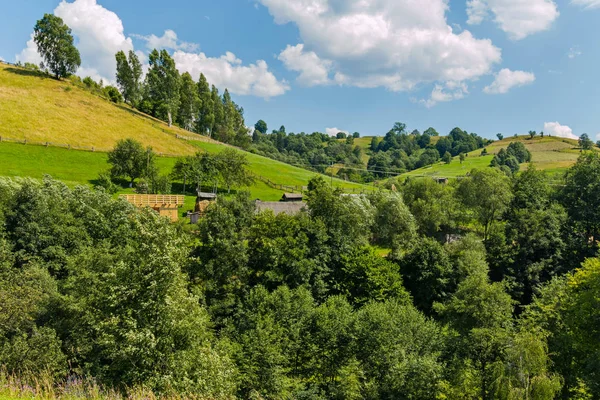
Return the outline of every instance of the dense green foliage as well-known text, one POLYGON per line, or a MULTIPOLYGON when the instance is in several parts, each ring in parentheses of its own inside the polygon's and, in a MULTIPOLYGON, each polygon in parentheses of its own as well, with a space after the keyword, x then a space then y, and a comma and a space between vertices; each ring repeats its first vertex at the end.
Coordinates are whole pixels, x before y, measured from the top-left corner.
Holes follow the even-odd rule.
MULTIPOLYGON (((161 394, 215 399, 246 398, 281 399, 599 399, 600 261, 596 258, 599 206, 594 190, 600 180, 599 156, 585 153, 560 186, 551 186, 546 175, 532 168, 510 177, 496 169, 474 171, 458 183, 446 185, 425 178, 398 183, 399 193, 384 191, 365 196, 344 196, 319 177, 310 182, 306 210, 296 215, 256 213, 254 202, 244 193, 218 199, 192 229, 168 221, 147 210, 140 210, 103 192, 81 187, 71 189, 48 177, 41 182, 0 180, 0 365, 12 374, 50 374, 57 382, 74 375, 91 377, 118 390, 141 386, 161 394), (389 257, 382 257, 372 248, 376 244, 393 249, 389 257)), ((181 168, 199 168, 211 162, 198 157, 181 161, 181 168)))
POLYGON ((48 69, 58 79, 66 77, 76 72, 81 63, 80 53, 74 45, 74 40, 69 27, 65 24, 61 18, 51 14, 45 14, 43 18, 37 22, 34 28, 34 34, 33 38, 38 50, 44 61, 42 69, 48 69))

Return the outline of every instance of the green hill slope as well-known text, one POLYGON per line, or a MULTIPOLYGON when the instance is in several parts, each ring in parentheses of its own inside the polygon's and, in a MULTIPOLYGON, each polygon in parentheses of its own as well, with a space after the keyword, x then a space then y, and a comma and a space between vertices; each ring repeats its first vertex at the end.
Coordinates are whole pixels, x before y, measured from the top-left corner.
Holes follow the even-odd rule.
POLYGON ((539 137, 532 139, 528 136, 520 136, 516 138, 512 137, 494 143, 487 147, 488 155, 482 156, 481 149, 469 153, 463 164, 460 163, 459 157, 455 157, 451 164, 440 163, 403 174, 402 176, 434 176, 451 178, 465 175, 474 168, 484 168, 489 166, 493 158, 502 148, 506 148, 511 142, 522 142, 525 146, 532 154, 532 162, 539 169, 545 170, 552 174, 557 174, 564 171, 575 163, 580 154, 577 140, 555 137, 539 137))
MULTIPOLYGON (((69 183, 92 183, 99 173, 108 168, 105 152, 111 149, 119 139, 134 138, 165 157, 159 157, 158 163, 164 173, 169 172, 175 162, 175 157, 192 154, 200 150, 215 153, 222 151, 226 145, 175 127, 170 128, 164 123, 123 105, 116 105, 81 88, 69 81, 58 81, 28 70, 0 63, 0 148, 0 175, 40 178, 46 173, 69 183), (32 143, 50 143, 47 147, 29 145, 32 143), (9 143, 16 141, 27 141, 28 145, 9 143), (78 148, 92 149, 96 152, 73 150, 78 148), (183 141, 182 136, 195 138, 183 141), (71 146, 71 150, 56 147, 71 146)), ((281 186, 305 186, 316 173, 246 152, 250 165, 249 169, 258 179, 250 189, 253 196, 265 200, 277 200, 286 189, 281 186)), ((333 185, 351 191, 369 190, 364 186, 335 179, 333 185)))

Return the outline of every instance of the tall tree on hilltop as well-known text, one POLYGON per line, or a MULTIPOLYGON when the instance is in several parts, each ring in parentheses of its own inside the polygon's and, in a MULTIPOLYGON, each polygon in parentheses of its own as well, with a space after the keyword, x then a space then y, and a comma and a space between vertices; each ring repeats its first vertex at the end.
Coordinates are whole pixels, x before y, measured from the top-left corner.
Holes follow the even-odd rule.
POLYGON ((210 132, 212 137, 214 137, 216 133, 220 130, 223 123, 224 115, 223 104, 220 97, 218 89, 213 85, 212 86, 211 93, 211 97, 213 105, 213 110, 214 118, 212 126, 210 132))
POLYGON ((80 53, 74 45, 74 40, 69 27, 65 24, 61 18, 51 14, 45 14, 43 18, 37 22, 34 28, 34 41, 40 54, 45 62, 45 66, 55 75, 56 79, 66 77, 76 72, 81 63, 80 53))
POLYGON ((263 120, 259 120, 255 125, 255 130, 263 134, 266 134, 268 129, 267 123, 263 120))
POLYGON ((129 59, 122 50, 116 54, 117 69, 116 76, 117 84, 123 96, 124 100, 132 106, 136 107, 141 97, 141 87, 142 67, 138 57, 133 51, 129 51, 129 59))
POLYGON ((166 50, 159 51, 155 49, 150 53, 149 58, 150 68, 146 78, 149 100, 153 105, 154 115, 162 119, 166 118, 171 127, 174 115, 178 110, 180 99, 179 89, 181 84, 181 79, 174 61, 166 50))
POLYGON ((198 95, 196 84, 190 74, 187 72, 181 76, 180 99, 180 104, 177 119, 178 124, 184 129, 192 131, 197 117, 200 106, 200 101, 198 95))
POLYGON ((196 120, 196 133, 204 135, 209 134, 212 129, 215 120, 214 105, 212 98, 211 90, 208 82, 204 74, 201 74, 197 87, 199 104, 198 114, 196 120))

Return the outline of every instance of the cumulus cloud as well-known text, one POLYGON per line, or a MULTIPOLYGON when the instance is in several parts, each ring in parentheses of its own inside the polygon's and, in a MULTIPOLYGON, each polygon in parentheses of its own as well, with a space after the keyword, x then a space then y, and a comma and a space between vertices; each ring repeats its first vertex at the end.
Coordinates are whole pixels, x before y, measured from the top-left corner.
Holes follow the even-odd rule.
MULTIPOLYGON (((117 14, 104 8, 94 0, 77 0, 70 2, 63 0, 55 9, 54 14, 62 18, 67 25, 71 28, 76 39, 76 44, 81 54, 82 64, 78 72, 79 76, 91 76, 94 80, 114 81, 116 66, 115 54, 121 50, 127 52, 134 49, 132 38, 125 36, 123 24, 117 14)), ((190 72, 196 80, 203 71, 210 82, 220 88, 228 87, 232 93, 244 95, 248 94, 267 98, 283 94, 290 88, 285 81, 279 81, 269 70, 266 62, 261 60, 246 66, 230 52, 220 58, 211 58, 202 53, 196 53, 199 45, 180 41, 174 30, 166 30, 162 36, 151 35, 145 36, 133 35, 147 42, 147 48, 162 48, 175 50, 174 58, 180 71, 190 72)), ((42 60, 31 35, 26 48, 16 57, 17 61, 39 64, 42 60)), ((146 73, 147 70, 147 57, 145 53, 136 51, 146 73)))
POLYGON ((568 126, 564 126, 557 122, 546 122, 544 125, 544 132, 549 135, 559 137, 573 139, 578 140, 579 138, 578 136, 574 135, 572 129, 568 126))
MULTIPOLYGON (((54 11, 55 15, 62 18, 65 23, 71 28, 74 35, 77 39, 77 47, 81 53, 82 67, 78 73, 88 75, 113 82, 116 66, 115 55, 119 50, 127 51, 132 50, 133 46, 131 38, 125 36, 122 21, 115 13, 97 4, 96 0, 76 0, 71 3, 63 0, 54 11)), ((27 47, 16 57, 17 61, 28 62, 39 64, 42 60, 37 51, 37 47, 34 42, 32 33, 31 40, 27 42, 27 47)))
POLYGON ((125 36, 123 24, 117 14, 97 4, 96 0, 76 0, 70 4, 63 0, 55 10, 54 14, 62 18, 67 25, 71 28, 78 39, 77 45, 82 57, 82 67, 91 70, 96 70, 97 74, 105 77, 113 82, 116 67, 115 54, 121 50, 127 52, 133 49, 132 39, 125 36))
POLYGON ((521 71, 512 71, 509 69, 503 69, 497 74, 493 83, 482 90, 488 94, 504 94, 511 90, 512 88, 527 85, 533 83, 536 79, 534 74, 532 73, 521 71))
POLYGON ((450 81, 462 82, 476 79, 490 73, 492 66, 501 61, 501 51, 486 39, 477 39, 468 31, 456 33, 446 20, 447 0, 380 0, 376 1, 354 0, 255 0, 267 7, 277 24, 293 23, 298 27, 303 44, 287 47, 279 56, 287 68, 300 73, 299 82, 324 85, 333 83, 366 88, 384 87, 392 91, 404 91, 414 89, 418 84, 444 83, 450 81), (311 60, 315 61, 315 65, 310 65, 311 60))
POLYGON ((342 132, 347 135, 350 133, 347 131, 341 130, 337 128, 326 128, 325 131, 326 134, 333 137, 337 135, 337 133, 342 132))
MULTIPOLYGON (((559 14, 556 4, 551 0, 468 0, 467 4, 468 24, 474 25, 479 24, 493 15, 495 23, 514 40, 520 40, 532 34, 549 29, 553 22, 558 18, 559 14)), ((589 1, 596 2, 600 0, 573 0, 576 1, 589 1)))
POLYGON ((147 48, 151 50, 156 49, 163 49, 178 50, 189 51, 193 52, 199 50, 199 45, 194 43, 179 41, 177 34, 172 30, 165 30, 163 36, 159 37, 153 34, 145 36, 136 34, 132 35, 135 38, 145 41, 147 48))
POLYGON ((245 66, 233 53, 229 52, 218 58, 209 57, 203 53, 190 53, 182 51, 175 51, 173 57, 180 72, 189 72, 196 80, 203 72, 209 82, 220 88, 228 88, 230 92, 240 95, 254 95, 259 97, 268 98, 282 95, 289 89, 289 85, 284 81, 279 81, 269 69, 267 64, 264 60, 260 60, 253 64, 245 66))
POLYGON ((599 132, 596 136, 596 138, 599 142, 600 140, 600 134, 599 132))
POLYGON ((300 84, 307 86, 324 85, 331 83, 329 76, 332 66, 332 62, 328 60, 321 60, 314 51, 305 52, 303 43, 295 46, 288 45, 286 49, 280 53, 278 59, 283 62, 288 70, 295 71, 300 73, 297 80, 300 84))
POLYGON ((37 46, 34 41, 34 35, 32 32, 30 39, 26 44, 26 48, 21 51, 21 53, 17 54, 15 58, 17 62, 21 62, 23 63, 28 62, 33 64, 38 65, 43 61, 42 57, 39 55, 38 51, 37 46))
POLYGON ((449 82, 444 85, 436 84, 433 90, 429 99, 425 100, 420 100, 419 102, 424 105, 428 108, 430 108, 441 102, 447 102, 464 98, 465 95, 469 93, 468 91, 468 87, 465 83, 461 82, 449 82))
POLYGON ((579 5, 589 9, 594 8, 600 8, 600 0, 572 0, 571 2, 576 5, 579 5))

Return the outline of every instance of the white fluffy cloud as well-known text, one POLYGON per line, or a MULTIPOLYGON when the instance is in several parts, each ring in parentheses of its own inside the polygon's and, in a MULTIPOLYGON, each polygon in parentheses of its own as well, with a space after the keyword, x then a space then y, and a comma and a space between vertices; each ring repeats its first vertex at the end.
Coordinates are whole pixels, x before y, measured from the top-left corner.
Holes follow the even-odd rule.
POLYGON ((32 63, 38 65, 43 61, 41 57, 38 52, 37 46, 34 41, 34 36, 32 32, 30 39, 26 44, 26 48, 22 50, 20 54, 16 55, 16 61, 24 63, 27 62, 32 63))
POLYGON ((599 132, 596 136, 596 139, 600 141, 600 134, 599 132))
POLYGON ((504 94, 513 88, 531 84, 536 80, 535 75, 532 73, 521 71, 512 71, 509 69, 503 69, 497 74, 493 83, 482 90, 488 94, 504 94))
POLYGON ((254 95, 259 97, 268 98, 284 94, 290 88, 285 81, 279 81, 273 73, 269 71, 267 63, 261 60, 247 66, 242 65, 242 61, 230 52, 218 58, 207 57, 205 53, 190 53, 182 51, 175 51, 173 57, 180 72, 189 72, 196 81, 202 72, 209 82, 220 88, 228 88, 230 92, 240 95, 254 95))
POLYGON ((342 132, 347 135, 350 133, 347 131, 341 130, 337 128, 326 128, 325 131, 326 134, 333 137, 337 135, 337 133, 342 132))
MULTIPOLYGON (((70 3, 64 0, 54 9, 54 14, 62 18, 67 25, 71 28, 74 35, 77 39, 77 47, 81 53, 82 67, 78 73, 92 76, 97 79, 102 78, 109 81, 113 81, 116 67, 115 55, 119 50, 128 51, 133 49, 132 40, 124 35, 124 29, 121 19, 113 12, 97 4, 96 0, 76 0, 70 3)), ((18 61, 31 62, 38 64, 41 60, 32 36, 32 39, 27 43, 27 47, 16 57, 18 61)))
MULTIPOLYGON (((81 54, 82 64, 78 72, 79 76, 90 76, 96 80, 102 79, 106 82, 113 82, 116 68, 115 54, 121 50, 127 52, 134 49, 132 39, 125 36, 123 24, 117 14, 104 8, 94 0, 77 0, 70 2, 63 0, 55 9, 54 14, 62 18, 71 29, 77 40, 76 44, 81 54)), ((290 88, 285 81, 279 81, 268 69, 267 62, 260 60, 245 67, 231 52, 219 58, 211 58, 202 53, 194 54, 199 45, 180 41, 174 31, 167 29, 161 37, 152 34, 147 36, 133 35, 147 42, 147 48, 163 48, 175 50, 174 58, 180 71, 190 72, 196 80, 203 71, 210 82, 223 90, 227 86, 232 93, 244 95, 248 94, 266 98, 281 95, 290 88)), ((27 42, 27 47, 16 57, 17 61, 39 64, 42 60, 38 53, 32 35, 31 40, 27 42)), ((137 51, 140 61, 145 65, 147 58, 145 53, 137 51)), ((144 70, 148 69, 146 64, 144 70)))
POLYGON ((304 44, 299 44, 295 46, 288 45, 286 49, 278 56, 279 60, 282 61, 288 70, 299 72, 300 74, 297 79, 299 83, 306 86, 325 85, 331 83, 329 76, 332 66, 332 62, 328 60, 321 60, 315 52, 304 52, 304 44))
POLYGON ((384 87, 393 91, 410 90, 423 83, 433 83, 444 84, 449 81, 462 82, 476 79, 489 73, 493 65, 501 61, 501 51, 488 40, 475 38, 468 30, 457 34, 445 19, 448 6, 447 0, 379 0, 375 1, 357 0, 255 0, 267 7, 277 23, 282 24, 293 22, 299 29, 303 44, 288 47, 280 54, 280 58, 289 69, 300 72, 299 80, 304 83, 325 84, 335 83, 367 88, 384 87), (310 65, 311 59, 316 65, 310 65))
POLYGON ((576 140, 580 137, 574 135, 572 129, 568 126, 564 126, 557 122, 546 122, 544 125, 544 132, 549 135, 553 136, 567 138, 576 140))
POLYGON ((469 93, 468 91, 468 87, 465 83, 459 82, 447 82, 444 86, 436 84, 433 90, 429 99, 425 100, 420 100, 420 103, 424 104, 428 108, 430 108, 441 102, 447 102, 464 98, 465 95, 469 93))
POLYGON ((98 74, 113 81, 116 67, 115 54, 121 50, 127 52, 134 49, 131 38, 125 36, 123 24, 117 14, 97 4, 96 0, 76 0, 70 4, 63 0, 55 10, 54 14, 62 18, 78 38, 77 46, 82 56, 82 67, 91 70, 96 70, 98 74))
POLYGON ((143 35, 131 35, 134 37, 146 41, 147 48, 151 50, 156 49, 165 49, 178 50, 189 51, 193 52, 198 50, 199 46, 198 44, 186 42, 179 41, 177 34, 172 30, 166 30, 163 35, 164 36, 159 37, 153 34, 145 36, 143 35))
POLYGON ((600 8, 600 0, 572 0, 571 2, 576 5, 578 5, 582 6, 586 8, 600 8))
MULTIPOLYGON (((559 14, 556 4, 551 0, 467 0, 467 4, 468 24, 474 25, 479 24, 492 15, 495 21, 503 31, 507 33, 513 40, 520 40, 532 34, 549 29, 553 22, 558 18, 559 14)), ((597 2, 600 0, 573 0, 576 1, 588 1, 597 2)))

